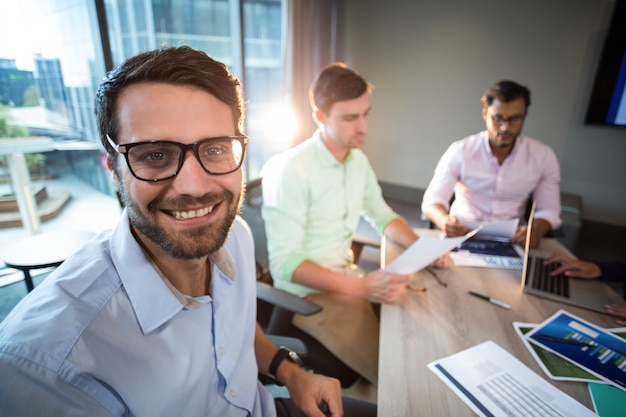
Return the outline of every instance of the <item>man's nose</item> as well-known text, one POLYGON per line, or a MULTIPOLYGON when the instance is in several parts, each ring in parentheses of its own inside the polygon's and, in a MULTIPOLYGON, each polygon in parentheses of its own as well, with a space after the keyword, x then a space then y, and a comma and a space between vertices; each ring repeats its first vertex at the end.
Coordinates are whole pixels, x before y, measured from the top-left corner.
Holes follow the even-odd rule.
POLYGON ((206 194, 209 182, 208 179, 211 175, 205 171, 200 162, 193 152, 187 152, 185 156, 180 170, 174 179, 174 185, 178 192, 182 194, 197 195, 202 195, 206 194))
POLYGON ((368 117, 361 117, 357 120, 359 120, 358 127, 360 132, 366 133, 368 128, 368 124, 369 120, 368 117))

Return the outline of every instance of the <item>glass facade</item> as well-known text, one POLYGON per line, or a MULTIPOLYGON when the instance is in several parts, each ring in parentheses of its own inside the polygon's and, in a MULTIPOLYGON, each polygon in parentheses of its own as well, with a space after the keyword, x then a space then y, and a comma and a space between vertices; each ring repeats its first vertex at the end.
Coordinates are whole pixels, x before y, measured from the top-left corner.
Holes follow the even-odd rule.
MULTIPOLYGON (((284 5, 282 0, 23 0, 19 2, 3 2, 0 6, 0 35, 3 40, 0 53, 0 122, 24 126, 30 136, 46 136, 58 143, 59 150, 46 155, 50 162, 60 158, 68 162, 79 176, 104 192, 114 193, 106 172, 102 168, 101 155, 102 151, 93 116, 94 93, 106 72, 104 56, 112 56, 113 66, 141 51, 165 45, 188 45, 204 51, 227 65, 243 82, 245 98, 248 104, 246 132, 251 138, 246 166, 248 177, 256 177, 263 163, 272 155, 290 145, 277 143, 263 126, 264 112, 282 103, 284 5), (100 35, 100 24, 105 21, 110 51, 104 51, 100 35), (104 5, 106 20, 98 17, 96 3, 104 5)), ((0 137, 10 135, 0 130, 0 137)))

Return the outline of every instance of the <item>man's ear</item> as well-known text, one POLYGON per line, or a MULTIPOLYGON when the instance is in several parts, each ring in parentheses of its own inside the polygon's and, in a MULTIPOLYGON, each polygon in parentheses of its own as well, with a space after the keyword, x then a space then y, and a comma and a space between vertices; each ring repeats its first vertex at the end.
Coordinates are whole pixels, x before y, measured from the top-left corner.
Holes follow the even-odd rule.
POLYGON ((107 154, 106 161, 106 165, 108 169, 111 173, 113 181, 114 181, 115 185, 119 187, 121 182, 113 166, 113 162, 111 154, 107 154))
POLYGON ((485 107, 483 107, 482 112, 482 116, 483 120, 487 121, 487 108, 485 107))
POLYGON ((319 109, 318 109, 313 112, 313 117, 315 121, 316 121, 318 125, 321 124, 325 124, 325 115, 323 111, 319 109))

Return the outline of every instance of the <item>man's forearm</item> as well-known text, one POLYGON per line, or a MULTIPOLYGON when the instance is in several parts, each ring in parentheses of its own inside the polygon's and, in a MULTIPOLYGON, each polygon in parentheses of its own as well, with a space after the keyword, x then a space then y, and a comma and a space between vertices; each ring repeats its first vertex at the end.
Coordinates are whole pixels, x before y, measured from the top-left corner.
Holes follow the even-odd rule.
POLYGON ((442 230, 445 230, 445 225, 448 216, 448 212, 445 207, 441 204, 433 204, 428 208, 426 213, 428 218, 435 224, 435 226, 442 230))
POLYGON ((293 274, 292 282, 324 292, 335 293, 359 297, 365 297, 366 291, 363 281, 360 277, 340 272, 332 271, 310 260, 304 260, 296 269, 293 274))
POLYGON ((533 221, 532 230, 532 239, 537 240, 541 238, 545 235, 552 230, 552 226, 547 220, 535 218, 533 221))
POLYGON ((255 332, 255 338, 254 342, 255 350, 255 355, 260 373, 264 374, 268 373, 270 363, 272 359, 278 351, 278 347, 267 337, 257 322, 255 332))
MULTIPOLYGON (((255 354, 257 361, 258 369, 261 374, 267 375, 268 373, 271 362, 277 353, 279 349, 265 334, 257 322, 255 333, 255 354)), ((297 364, 288 360, 283 360, 279 365, 275 376, 278 381, 289 386, 293 380, 297 378, 303 372, 297 364)))
POLYGON ((383 232, 385 236, 394 242, 399 244, 407 248, 413 244, 419 237, 413 230, 404 218, 398 217, 387 224, 383 232))

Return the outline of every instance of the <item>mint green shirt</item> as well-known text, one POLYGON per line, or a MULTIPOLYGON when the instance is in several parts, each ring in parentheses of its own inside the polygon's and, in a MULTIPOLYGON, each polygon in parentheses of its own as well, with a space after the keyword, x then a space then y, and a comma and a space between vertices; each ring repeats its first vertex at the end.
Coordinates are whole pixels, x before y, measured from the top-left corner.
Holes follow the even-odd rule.
POLYGON ((313 136, 295 147, 272 158, 263 168, 263 204, 262 213, 265 223, 269 255, 270 271, 274 279, 274 286, 303 297, 319 291, 292 282, 293 271, 306 259, 334 271, 346 271, 353 263, 351 248, 352 236, 362 215, 381 234, 387 224, 398 216, 386 203, 374 172, 365 154, 360 149, 352 149, 343 163, 339 163, 326 147, 318 130, 313 136))

